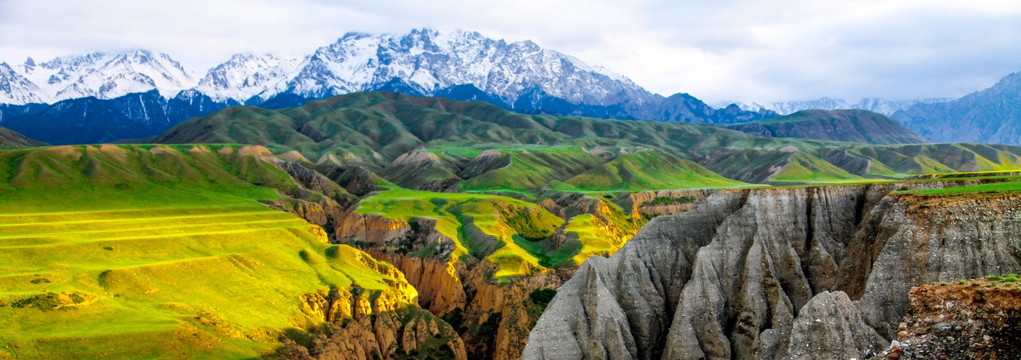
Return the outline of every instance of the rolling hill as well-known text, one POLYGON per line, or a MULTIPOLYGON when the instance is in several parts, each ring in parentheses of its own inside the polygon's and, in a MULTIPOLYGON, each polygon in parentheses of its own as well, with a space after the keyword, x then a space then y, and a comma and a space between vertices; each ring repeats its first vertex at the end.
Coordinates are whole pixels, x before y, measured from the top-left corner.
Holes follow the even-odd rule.
MULTIPOLYGON (((557 186, 563 189, 623 190, 656 189, 671 187, 705 187, 704 180, 640 185, 627 179, 662 178, 667 174, 652 175, 641 172, 665 170, 647 165, 618 166, 635 151, 651 151, 670 168, 668 177, 675 178, 712 173, 740 183, 804 183, 863 180, 873 178, 897 178, 933 172, 994 170, 1015 167, 1021 148, 997 145, 955 144, 866 144, 828 140, 762 137, 713 126, 689 124, 516 114, 484 102, 463 102, 440 98, 426 98, 381 92, 344 95, 311 102, 298 107, 276 110, 249 107, 234 107, 183 122, 155 139, 159 143, 250 143, 296 150, 315 163, 363 167, 401 186, 418 189, 441 190, 503 191, 534 196, 557 186), (574 181, 581 187, 553 185, 559 183, 569 184, 576 176, 593 172, 574 181)), ((873 113, 858 111, 806 112, 757 125, 810 136, 861 139, 878 142, 919 142, 919 138, 889 119, 873 113)))
MULTIPOLYGON (((324 229, 277 207, 293 202, 327 204, 350 195, 337 192, 328 195, 304 187, 284 170, 265 148, 254 146, 224 146, 106 145, 9 149, 0 151, 0 269, 0 356, 76 358, 251 358, 272 354, 284 345, 280 340, 306 342, 304 331, 345 319, 368 317, 409 319, 411 325, 441 321, 417 308, 417 293, 398 269, 348 245, 331 244, 324 229)), ((450 326, 444 325, 427 332, 432 342, 417 346, 418 353, 427 354, 434 349, 463 353, 463 346, 450 326)), ((397 350, 366 346, 383 357, 397 350)), ((389 331, 398 331, 403 325, 398 321, 389 331)))
POLYGON ((43 146, 47 144, 29 138, 15 131, 0 126, 0 146, 12 147, 29 146, 43 146))
POLYGON ((904 127, 900 122, 881 114, 862 110, 806 110, 787 115, 765 120, 724 126, 727 128, 758 136, 801 138, 875 144, 906 144, 925 143, 925 139, 904 127))

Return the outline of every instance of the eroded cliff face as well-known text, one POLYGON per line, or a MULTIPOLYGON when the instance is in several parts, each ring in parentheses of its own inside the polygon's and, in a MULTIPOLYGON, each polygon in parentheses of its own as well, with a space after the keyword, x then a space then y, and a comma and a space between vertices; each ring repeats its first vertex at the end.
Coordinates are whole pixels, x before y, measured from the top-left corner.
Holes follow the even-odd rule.
POLYGON ((411 306, 392 311, 380 313, 369 316, 359 315, 339 321, 328 322, 310 334, 302 344, 289 339, 285 340, 285 346, 278 351, 278 358, 307 360, 316 359, 379 359, 410 358, 417 359, 436 358, 466 360, 467 356, 463 341, 450 325, 427 311, 411 306))
POLYGON ((391 263, 405 275, 409 283, 418 289, 419 305, 450 324, 454 332, 458 334, 468 357, 474 359, 519 359, 529 334, 540 313, 532 309, 528 294, 537 289, 558 287, 574 273, 570 270, 543 272, 501 283, 494 280, 493 275, 498 269, 495 264, 475 259, 467 259, 451 266, 444 257, 422 257, 415 254, 420 248, 443 240, 435 230, 434 223, 422 220, 417 222, 416 229, 401 234, 400 240, 391 240, 409 247, 363 244, 374 258, 391 263))
POLYGON ((590 258, 570 281, 565 283, 531 332, 523 359, 611 358, 634 359, 770 359, 815 357, 860 358, 887 346, 907 308, 907 290, 922 283, 1018 271, 1021 252, 1021 196, 926 199, 889 193, 907 186, 942 187, 946 183, 932 182, 913 185, 870 185, 728 191, 711 194, 684 213, 653 219, 612 258, 590 258))
POLYGON ((908 360, 915 359, 1021 359, 1021 287, 1017 274, 1003 277, 997 276, 972 280, 960 279, 956 281, 927 284, 911 289, 909 296, 910 307, 904 321, 900 324, 896 342, 881 354, 881 358, 908 360))

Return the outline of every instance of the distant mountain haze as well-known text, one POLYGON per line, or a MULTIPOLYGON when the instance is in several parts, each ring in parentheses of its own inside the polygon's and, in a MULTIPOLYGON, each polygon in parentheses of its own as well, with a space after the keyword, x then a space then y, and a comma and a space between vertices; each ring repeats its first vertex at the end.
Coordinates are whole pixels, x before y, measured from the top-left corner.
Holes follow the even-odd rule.
POLYGON ((864 110, 804 110, 795 113, 766 120, 724 126, 727 128, 758 136, 804 138, 876 144, 909 144, 926 143, 925 139, 905 127, 895 120, 881 114, 864 110))

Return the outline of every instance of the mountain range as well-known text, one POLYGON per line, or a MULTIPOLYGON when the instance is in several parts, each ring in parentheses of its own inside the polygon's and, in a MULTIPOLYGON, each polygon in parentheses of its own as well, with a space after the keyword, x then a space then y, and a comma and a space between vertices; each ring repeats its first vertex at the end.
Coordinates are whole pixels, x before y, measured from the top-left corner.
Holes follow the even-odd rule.
POLYGON ((61 57, 40 63, 30 57, 20 64, 0 63, 0 124, 32 138, 54 144, 94 143, 153 136, 188 118, 203 115, 234 105, 255 105, 271 109, 286 108, 334 95, 368 91, 391 91, 417 96, 436 96, 459 100, 481 100, 519 113, 722 124, 749 122, 809 109, 862 109, 890 116, 930 141, 1021 144, 1021 87, 1014 73, 993 87, 956 100, 930 99, 895 101, 867 97, 857 102, 828 98, 809 101, 728 104, 712 107, 692 95, 680 93, 667 97, 651 93, 624 76, 528 41, 510 42, 488 38, 474 31, 417 29, 403 35, 350 33, 306 56, 291 58, 268 54, 238 54, 201 74, 185 68, 169 55, 145 50, 132 50, 114 54, 97 53, 61 57))
POLYGON ((421 29, 403 35, 350 33, 302 58, 286 58, 273 55, 238 54, 200 75, 185 69, 168 55, 144 50, 62 57, 39 64, 30 58, 20 65, 0 64, 0 123, 34 138, 57 144, 111 141, 119 137, 154 135, 191 116, 208 113, 230 106, 243 104, 274 108, 297 106, 310 100, 354 92, 384 90, 420 96, 440 96, 460 100, 484 100, 515 112, 706 123, 724 123, 753 120, 776 116, 770 111, 747 111, 734 107, 716 109, 685 93, 666 97, 649 92, 623 76, 556 51, 545 49, 530 41, 512 42, 487 38, 476 32, 421 29), (40 131, 32 126, 45 119, 49 132, 40 131), (104 113, 104 118, 92 117, 85 107, 93 108, 92 114, 104 113))
POLYGON ((969 94, 959 99, 950 101, 926 104, 917 104, 895 113, 892 116, 927 139, 938 142, 962 141, 1009 144, 1021 144, 1021 73, 1013 73, 1004 77, 993 86, 987 89, 969 94))
MULTIPOLYGON (((944 227, 943 219, 957 223, 948 232, 981 224, 1013 224, 1014 214, 995 215, 986 199, 967 198, 962 212, 925 214, 931 203, 906 193, 902 208, 883 203, 890 192, 1001 180, 1021 165, 1021 148, 1001 145, 916 143, 919 137, 891 119, 868 111, 811 111, 750 123, 752 134, 711 125, 514 113, 483 101, 461 101, 388 92, 358 92, 279 109, 235 106, 186 120, 142 144, 110 144, 0 149, 1 258, 10 260, 0 299, 0 357, 127 358, 173 354, 191 358, 404 358, 497 359, 578 357, 556 351, 579 345, 582 351, 653 354, 669 349, 666 339, 692 342, 682 349, 723 349, 700 346, 704 339, 665 330, 668 324, 711 314, 716 328, 698 322, 698 328, 733 340, 737 355, 758 343, 772 354, 794 353, 803 340, 788 329, 815 315, 796 311, 827 289, 861 290, 864 281, 845 282, 875 265, 875 274, 895 274, 917 251, 888 260, 871 255, 873 234, 890 235, 897 216, 918 215, 907 235, 944 227), (767 330, 751 324, 750 339, 727 326, 738 313, 711 313, 740 297, 738 287, 714 285, 717 279, 736 279, 762 301, 740 302, 737 309, 760 304, 781 313, 767 330), (625 348, 559 327, 589 324, 598 314, 615 314, 626 327, 598 327, 594 335, 609 333, 645 340, 625 348), (597 265, 620 261, 629 275, 608 277, 631 285, 585 280, 623 268, 597 265), (704 264, 728 264, 713 253, 737 256, 745 267, 728 265, 722 277, 704 264), (570 303, 598 299, 597 312, 575 313, 570 303), (793 137, 858 138, 881 145, 793 137), (737 251, 710 252, 721 241, 733 241, 737 251), (722 290, 717 297, 692 285, 701 282, 722 290), (1000 174, 956 174, 962 171, 1005 171, 1000 174), (758 189, 769 184, 814 186, 758 189), (833 187, 816 185, 866 183, 833 187)), ((904 302, 866 286, 862 303, 873 313, 904 302)), ((971 246, 1002 232, 978 230, 956 240, 971 246)), ((841 353, 855 355, 887 344, 875 338, 841 353)), ((883 250, 920 248, 892 237, 883 250)), ((980 249, 948 243, 945 247, 991 258, 980 249)), ((897 292, 921 280, 894 278, 897 292)), ((883 335, 894 323, 868 322, 883 335)), ((1016 265, 1008 255, 989 269, 1016 265)), ((892 309, 881 319, 901 319, 903 310, 892 309)), ((929 244, 943 254, 939 235, 929 244)))
MULTIPOLYGON (((764 103, 750 102, 740 102, 736 103, 742 110, 753 111, 767 110, 775 112, 781 115, 787 115, 806 110, 847 110, 851 109, 871 111, 888 116, 918 104, 930 104, 953 100, 942 98, 934 98, 903 100, 891 100, 879 98, 863 98, 856 102, 838 98, 823 97, 815 100, 781 101, 764 103)), ((728 106, 729 102, 721 105, 728 106)))
POLYGON ((770 137, 803 138, 876 144, 911 144, 926 143, 925 139, 905 127, 897 121, 881 114, 864 110, 803 110, 792 114, 754 122, 726 125, 727 128, 759 136, 770 137))

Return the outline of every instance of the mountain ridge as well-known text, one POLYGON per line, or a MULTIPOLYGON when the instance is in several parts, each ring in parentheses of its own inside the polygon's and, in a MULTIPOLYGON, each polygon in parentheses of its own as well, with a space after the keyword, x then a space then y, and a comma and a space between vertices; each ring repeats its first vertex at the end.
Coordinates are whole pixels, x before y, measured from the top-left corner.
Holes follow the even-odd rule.
MULTIPOLYGON (((164 120, 160 114, 153 120, 143 104, 133 104, 123 98, 156 90, 163 99, 149 100, 166 104, 164 111, 171 126, 191 116, 206 114, 228 106, 245 104, 271 108, 295 107, 311 100, 354 92, 371 91, 392 91, 418 96, 443 96, 458 100, 484 100, 513 111, 531 114, 575 115, 605 118, 674 121, 701 123, 728 123, 775 117, 771 111, 745 111, 735 106, 717 110, 691 95, 679 93, 668 97, 651 93, 620 74, 582 62, 575 57, 540 47, 532 41, 509 42, 487 38, 476 32, 457 30, 443 33, 432 29, 416 29, 405 35, 350 33, 302 58, 291 59, 270 55, 239 54, 208 70, 203 77, 193 76, 167 55, 138 49, 114 55, 95 54, 63 57, 39 64, 30 58, 23 65, 0 65, 0 101, 3 105, 5 122, 13 129, 54 144, 89 143, 111 140, 101 135, 79 136, 71 130, 62 138, 19 127, 17 118, 30 114, 50 113, 47 118, 33 117, 32 122, 54 118, 71 119, 73 123, 101 128, 98 132, 116 134, 135 124, 164 120), (91 96, 127 118, 115 123, 63 110, 91 96), (44 103, 60 99, 44 111, 36 103, 44 103), (201 113, 194 113, 196 101, 203 103, 201 113)), ((156 135, 164 129, 149 129, 132 137, 156 135)))
POLYGON ((925 143, 925 139, 908 129, 899 122, 881 114, 865 110, 804 110, 791 114, 753 122, 728 125, 723 127, 755 135, 769 137, 784 137, 805 138, 875 144, 902 144, 925 143))
POLYGON ((27 137, 19 133, 1 126, 0 127, 0 146, 10 146, 14 147, 29 146, 45 146, 46 144, 27 137))
POLYGON ((1008 144, 1021 144, 1021 71, 1003 77, 994 85, 986 89, 974 92, 957 99, 945 102, 926 104, 919 104, 897 112, 891 116, 932 141, 944 142, 953 140, 994 142, 1008 144))
POLYGON ((399 185, 420 190, 510 191, 524 195, 581 185, 594 192, 620 188, 621 180, 657 178, 647 171, 632 171, 681 164, 673 158, 691 161, 723 177, 745 183, 776 184, 831 183, 898 178, 912 175, 960 171, 996 171, 1012 169, 1021 163, 1021 148, 995 145, 963 144, 904 144, 874 145, 811 139, 760 137, 716 126, 652 121, 622 121, 581 117, 519 114, 482 101, 467 102, 383 92, 342 95, 309 102, 299 107, 272 110, 248 106, 231 107, 209 115, 189 119, 152 140, 159 143, 248 143, 293 150, 315 163, 359 167, 370 170, 399 185), (610 160, 629 152, 648 150, 661 153, 623 166, 610 165, 610 160), (594 179, 571 178, 607 164, 594 179))

